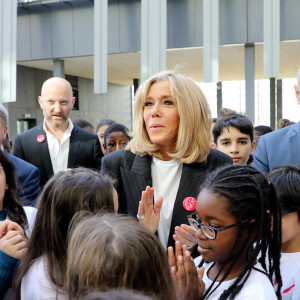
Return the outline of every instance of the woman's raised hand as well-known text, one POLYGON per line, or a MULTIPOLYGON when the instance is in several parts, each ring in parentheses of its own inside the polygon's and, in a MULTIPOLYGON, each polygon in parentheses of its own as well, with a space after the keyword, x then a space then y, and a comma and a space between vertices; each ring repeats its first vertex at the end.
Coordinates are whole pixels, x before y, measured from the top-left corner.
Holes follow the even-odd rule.
POLYGON ((204 273, 204 267, 200 268, 198 272, 190 253, 188 250, 186 245, 181 246, 180 242, 176 240, 175 247, 175 254, 172 247, 168 247, 168 253, 169 265, 175 286, 177 286, 178 295, 180 300, 197 300, 201 298, 205 288, 205 286, 202 280, 202 277, 204 273))
POLYGON ((160 212, 162 205, 163 201, 163 197, 158 197, 154 205, 153 202, 154 188, 149 188, 151 187, 147 186, 145 191, 142 192, 142 197, 140 203, 139 201, 139 205, 137 217, 138 218, 141 225, 142 225, 150 231, 154 233, 157 231, 158 226, 160 218, 160 212))

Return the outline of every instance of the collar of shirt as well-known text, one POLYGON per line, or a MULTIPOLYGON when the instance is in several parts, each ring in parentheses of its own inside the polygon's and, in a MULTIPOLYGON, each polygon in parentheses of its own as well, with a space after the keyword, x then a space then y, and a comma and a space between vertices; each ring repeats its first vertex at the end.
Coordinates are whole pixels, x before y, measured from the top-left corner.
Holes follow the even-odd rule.
MULTIPOLYGON (((66 138, 70 137, 72 131, 74 127, 74 126, 70 118, 68 118, 68 127, 64 133, 64 135, 61 143, 65 140, 65 136, 66 138)), ((54 135, 49 131, 47 130, 45 120, 44 118, 43 125, 43 129, 46 133, 47 135, 49 134, 54 135)))
POLYGON ((49 152, 52 165, 54 174, 58 173, 59 171, 64 170, 67 168, 68 164, 68 159, 71 133, 74 127, 70 119, 68 119, 69 125, 67 129, 64 133, 63 137, 60 144, 59 143, 57 139, 52 133, 48 131, 46 127, 45 121, 44 119, 43 129, 45 130, 47 139, 48 147, 49 152))

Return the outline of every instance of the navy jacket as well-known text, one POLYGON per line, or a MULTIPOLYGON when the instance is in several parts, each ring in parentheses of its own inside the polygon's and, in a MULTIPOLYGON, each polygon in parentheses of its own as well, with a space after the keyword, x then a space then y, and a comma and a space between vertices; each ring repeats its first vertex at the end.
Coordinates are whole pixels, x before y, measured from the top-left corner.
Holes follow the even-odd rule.
POLYGON ((34 206, 36 202, 40 192, 40 172, 38 168, 27 162, 17 157, 10 154, 5 149, 3 150, 7 157, 14 165, 17 177, 16 180, 19 188, 18 195, 20 198, 21 203, 25 206, 34 206))

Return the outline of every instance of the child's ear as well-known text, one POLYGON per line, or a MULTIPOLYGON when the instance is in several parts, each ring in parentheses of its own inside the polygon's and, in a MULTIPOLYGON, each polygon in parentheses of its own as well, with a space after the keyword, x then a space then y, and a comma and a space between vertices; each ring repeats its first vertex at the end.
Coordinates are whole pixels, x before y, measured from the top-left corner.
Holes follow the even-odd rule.
POLYGON ((217 145, 213 142, 211 144, 212 149, 218 150, 218 149, 217 145))
POLYGON ((252 156, 256 147, 256 142, 254 139, 251 144, 251 149, 250 153, 252 156))
POLYGON ((245 225, 245 229, 244 232, 245 236, 249 237, 250 232, 251 234, 251 239, 257 236, 259 232, 259 228, 258 223, 255 223, 255 220, 251 220, 250 222, 245 225))

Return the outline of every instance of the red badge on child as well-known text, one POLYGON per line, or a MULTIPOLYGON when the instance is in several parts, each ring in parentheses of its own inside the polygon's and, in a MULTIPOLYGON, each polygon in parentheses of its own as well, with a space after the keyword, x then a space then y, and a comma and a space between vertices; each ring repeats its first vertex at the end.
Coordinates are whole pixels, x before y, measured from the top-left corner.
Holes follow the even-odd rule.
POLYGON ((188 211, 192 211, 196 209, 197 200, 195 198, 191 197, 188 197, 183 200, 183 205, 184 209, 188 211))
POLYGON ((39 135, 37 138, 37 142, 41 143, 44 142, 45 138, 45 136, 43 135, 39 135))

